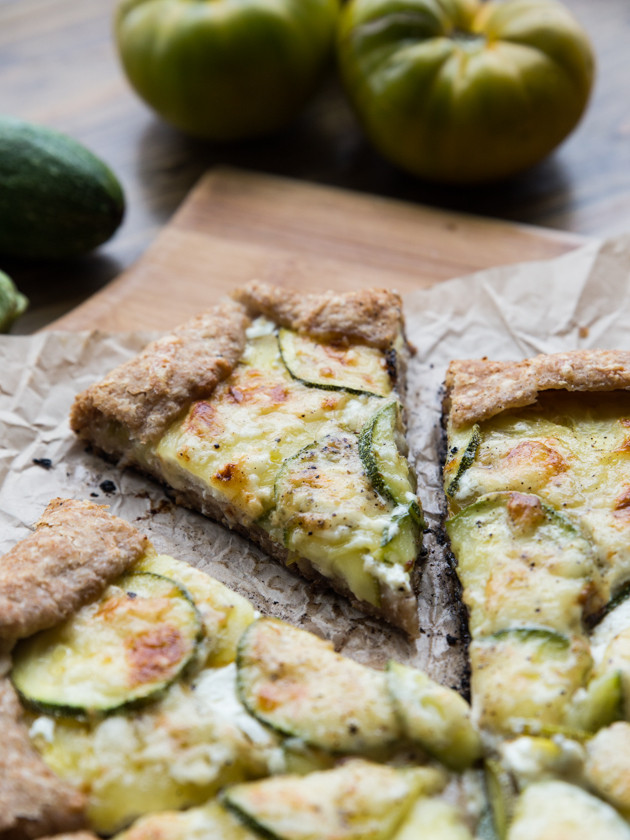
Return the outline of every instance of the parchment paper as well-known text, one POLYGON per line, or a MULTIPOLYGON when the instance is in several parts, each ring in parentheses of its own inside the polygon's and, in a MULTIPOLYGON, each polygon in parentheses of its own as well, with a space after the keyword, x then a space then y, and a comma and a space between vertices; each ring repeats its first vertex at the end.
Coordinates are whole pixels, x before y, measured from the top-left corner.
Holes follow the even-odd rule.
POLYGON ((330 638, 342 652, 378 666, 391 657, 422 667, 446 684, 461 687, 466 668, 461 613, 450 606, 455 580, 440 533, 443 504, 439 476, 442 439, 440 420, 441 387, 448 362, 454 358, 516 359, 539 353, 584 347, 630 349, 630 236, 602 243, 592 243, 556 260, 502 267, 418 291, 404 298, 408 335, 417 350, 409 371, 409 438, 429 527, 420 586, 421 637, 414 642, 378 621, 366 618, 333 593, 312 590, 306 582, 279 566, 248 542, 191 511, 176 507, 159 485, 129 470, 121 471, 86 450, 69 431, 67 416, 74 395, 143 347, 153 334, 54 333, 0 338, 0 553, 27 534, 49 500, 57 496, 94 499, 147 533, 158 550, 193 563, 249 598, 262 613, 275 615, 330 638))

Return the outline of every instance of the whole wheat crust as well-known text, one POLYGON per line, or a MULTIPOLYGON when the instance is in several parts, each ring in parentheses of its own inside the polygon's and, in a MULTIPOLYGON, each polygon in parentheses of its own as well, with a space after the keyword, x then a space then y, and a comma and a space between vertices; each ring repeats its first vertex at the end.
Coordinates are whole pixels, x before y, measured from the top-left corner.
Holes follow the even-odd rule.
POLYGON ((383 350, 387 349, 396 338, 403 322, 401 297, 396 293, 385 289, 369 289, 346 293, 327 292, 315 294, 306 294, 293 290, 254 281, 235 292, 235 298, 245 305, 250 316, 265 315, 280 325, 306 333, 323 340, 360 341, 383 350))
POLYGON ((22 710, 16 695, 7 678, 0 681, 0 731, 3 735, 0 750, 0 839, 5 840, 21 840, 62 831, 72 831, 85 827, 85 799, 82 794, 55 776, 45 765, 30 743, 28 731, 21 718, 22 710))
POLYGON ((609 391, 630 388, 630 351, 602 350, 582 350, 536 356, 522 361, 499 362, 486 359, 472 360, 458 360, 451 362, 446 375, 445 412, 454 428, 460 428, 492 417, 508 409, 526 406, 535 403, 540 392, 547 390, 590 391, 609 391))
POLYGON ((34 532, 15 546, 4 556, 0 565, 0 640, 6 645, 63 621, 85 603, 97 597, 111 581, 117 577, 143 553, 148 541, 130 525, 121 519, 109 515, 104 508, 89 502, 56 499, 48 505, 34 532))
MULTIPOLYGON (((7 651, 16 640, 61 622, 85 604, 98 597, 108 585, 142 555, 149 541, 129 524, 107 513, 105 508, 89 502, 56 499, 48 505, 34 532, 19 543, 3 557, 0 563, 0 645, 7 651)), ((51 772, 31 745, 27 728, 22 719, 22 708, 8 677, 0 678, 0 840, 24 840, 58 832, 73 832, 86 826, 85 797, 51 772)), ((83 840, 92 836, 80 833, 75 840, 83 840)), ((0 676, 7 672, 2 658, 0 676)))

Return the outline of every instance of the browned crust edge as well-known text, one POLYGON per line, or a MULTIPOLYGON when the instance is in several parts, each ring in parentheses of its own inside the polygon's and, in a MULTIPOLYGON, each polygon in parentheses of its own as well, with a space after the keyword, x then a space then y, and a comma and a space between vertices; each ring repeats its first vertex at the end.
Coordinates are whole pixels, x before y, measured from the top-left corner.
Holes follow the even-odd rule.
POLYGON ((111 420, 122 424, 134 438, 144 443, 158 439, 185 406, 192 401, 209 396, 217 385, 232 372, 243 351, 248 318, 243 305, 228 300, 183 324, 171 333, 149 344, 139 355, 111 371, 104 379, 77 396, 71 410, 70 425, 75 432, 89 440, 91 426, 111 420))
POLYGON ((47 506, 34 532, 14 546, 0 561, 0 641, 6 645, 63 621, 83 605, 98 596, 106 586, 141 556, 148 546, 148 540, 127 522, 108 513, 107 508, 85 501, 55 499, 47 506))
POLYGON ((314 294, 307 294, 294 290, 253 281, 234 293, 235 298, 245 306, 252 317, 263 314, 280 325, 304 332, 321 339, 354 340, 385 350, 394 342, 404 325, 401 296, 394 291, 374 288, 344 293, 330 291, 314 294))
POLYGON ((8 679, 0 680, 0 731, 2 735, 2 745, 0 749, 0 839, 5 840, 23 840, 57 832, 74 831, 84 828, 86 824, 85 808, 86 802, 82 794, 60 779, 46 766, 37 752, 31 746, 27 728, 22 720, 22 711, 16 694, 8 679))
POLYGON ((148 345, 138 356, 114 369, 105 378, 77 396, 70 412, 70 427, 84 439, 92 440, 91 428, 111 421, 123 425, 133 439, 143 444, 156 441, 187 405, 196 400, 207 398, 221 381, 229 376, 242 355, 246 339, 245 331, 252 318, 262 314, 278 323, 320 338, 361 341, 384 350, 389 348, 404 328, 401 298, 396 292, 375 289, 346 293, 302 294, 298 292, 257 282, 253 282, 234 293, 235 300, 226 299, 208 311, 188 321, 169 334, 148 345))
POLYGON ((529 359, 503 362, 485 359, 452 361, 446 373, 444 410, 453 428, 459 428, 488 419, 506 410, 535 404, 540 392, 548 390, 586 391, 609 391, 630 388, 630 351, 612 350, 578 350, 552 354, 542 354, 529 359))
MULTIPOLYGON (((149 545, 148 539, 127 522, 108 513, 107 508, 87 501, 55 499, 46 508, 33 533, 15 545, 0 561, 0 641, 3 651, 2 672, 6 673, 6 652, 16 640, 52 626, 67 618, 84 604, 99 596, 106 586, 143 555, 149 545)), ((8 678, 0 679, 0 732, 3 736, 0 751, 0 840, 24 840, 58 832, 73 832, 86 827, 85 796, 57 777, 46 765, 32 746, 18 698, 8 678)), ((76 840, 84 840, 93 836, 82 832, 76 840)))

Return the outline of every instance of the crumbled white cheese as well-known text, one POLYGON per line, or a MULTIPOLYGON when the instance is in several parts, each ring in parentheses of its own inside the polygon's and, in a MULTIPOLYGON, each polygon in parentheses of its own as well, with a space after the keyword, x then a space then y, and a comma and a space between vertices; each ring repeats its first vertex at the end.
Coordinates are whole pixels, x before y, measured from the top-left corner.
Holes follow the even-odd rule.
POLYGON ((368 397, 364 395, 355 395, 349 399, 342 411, 341 416, 341 425, 356 432, 360 431, 363 426, 374 412, 378 404, 375 397, 368 397))
POLYGON ((221 720, 228 720, 255 743, 263 744, 270 744, 269 732, 254 718, 246 711, 238 698, 236 688, 236 665, 233 663, 218 669, 208 669, 202 672, 193 685, 197 701, 203 709, 204 715, 216 721, 221 720))
POLYGON ((42 738, 48 743, 53 743, 55 728, 55 723, 54 719, 46 717, 39 717, 34 720, 29 730, 29 737, 34 740, 38 737, 42 738))
POLYGON ((364 567, 366 572, 384 583, 390 588, 410 590, 410 582, 409 575, 401 565, 397 564, 391 564, 376 560, 372 555, 367 555, 364 561, 364 567))
POLYGON ((276 324, 263 316, 260 316, 254 320, 250 326, 246 330, 246 338, 250 341, 263 336, 273 334, 276 328, 276 324))

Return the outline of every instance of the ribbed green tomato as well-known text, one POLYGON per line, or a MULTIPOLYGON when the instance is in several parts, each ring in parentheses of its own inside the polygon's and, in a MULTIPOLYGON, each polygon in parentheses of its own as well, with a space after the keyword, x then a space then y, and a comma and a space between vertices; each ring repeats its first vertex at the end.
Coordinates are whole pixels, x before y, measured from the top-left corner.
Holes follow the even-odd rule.
POLYGON ((353 0, 342 11, 338 39, 339 62, 346 91, 370 140, 384 156, 402 168, 429 180, 454 183, 475 183, 506 177, 539 161, 572 131, 585 109, 593 82, 594 60, 588 37, 565 7, 553 0, 353 0))
POLYGON ((333 47, 339 0, 120 0, 116 9, 115 34, 119 54, 129 81, 139 95, 167 121, 191 135, 222 141, 239 139, 271 133, 290 121, 317 86, 333 47))

